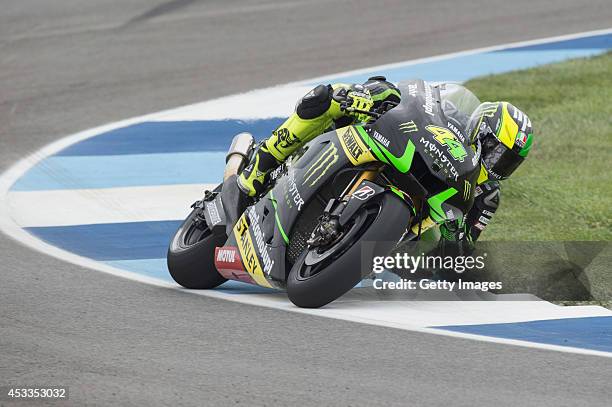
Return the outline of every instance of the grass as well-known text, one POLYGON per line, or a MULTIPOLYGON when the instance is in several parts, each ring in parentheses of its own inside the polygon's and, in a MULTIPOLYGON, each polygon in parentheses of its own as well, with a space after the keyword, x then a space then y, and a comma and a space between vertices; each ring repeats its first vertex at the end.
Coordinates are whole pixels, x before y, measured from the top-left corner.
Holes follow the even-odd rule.
POLYGON ((473 79, 465 84, 482 100, 507 100, 529 114, 533 124, 535 141, 528 158, 509 180, 503 181, 501 205, 492 222, 482 236, 483 240, 567 240, 612 240, 612 104, 612 52, 592 58, 572 60, 531 69, 473 79))
MULTIPOLYGON (((574 60, 506 74, 477 78, 465 84, 482 100, 507 100, 523 110, 530 116, 534 129, 535 141, 528 158, 511 178, 503 182, 501 204, 492 222, 482 236, 483 240, 498 241, 612 241, 612 52, 596 57, 574 60)), ((611 246, 609 243, 584 271, 567 280, 566 287, 575 287, 586 281, 592 301, 552 301, 565 305, 598 304, 612 309, 612 273, 610 273, 611 246)), ((549 276, 518 276, 522 282, 542 278, 554 281, 562 274, 554 273, 549 276)), ((541 256, 534 252, 525 257, 535 260, 541 256)))

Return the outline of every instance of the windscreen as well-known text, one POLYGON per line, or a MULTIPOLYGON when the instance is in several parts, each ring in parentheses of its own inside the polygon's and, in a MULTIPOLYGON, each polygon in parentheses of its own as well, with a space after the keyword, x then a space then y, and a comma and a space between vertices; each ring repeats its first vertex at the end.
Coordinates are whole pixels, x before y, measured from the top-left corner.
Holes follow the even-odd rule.
MULTIPOLYGON (((446 117, 454 119, 465 128, 471 115, 481 103, 479 99, 469 90, 461 84, 448 82, 429 82, 428 84, 439 87, 442 104, 442 109, 446 117)), ((402 94, 409 93, 408 84, 414 81, 401 81, 398 85, 402 94)))
POLYGON ((469 90, 465 87, 459 84, 453 83, 440 83, 439 86, 442 104, 442 109, 447 117, 451 117, 455 119, 465 126, 467 123, 471 115, 481 103, 479 99, 469 90))

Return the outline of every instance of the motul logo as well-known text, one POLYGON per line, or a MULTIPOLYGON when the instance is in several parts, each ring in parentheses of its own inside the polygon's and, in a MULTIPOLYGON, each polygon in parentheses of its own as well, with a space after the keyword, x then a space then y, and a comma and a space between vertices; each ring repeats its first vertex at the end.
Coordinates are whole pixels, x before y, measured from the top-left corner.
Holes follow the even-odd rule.
POLYGON ((219 249, 217 252, 217 258, 216 260, 220 262, 232 263, 236 260, 235 259, 236 254, 235 249, 219 249))

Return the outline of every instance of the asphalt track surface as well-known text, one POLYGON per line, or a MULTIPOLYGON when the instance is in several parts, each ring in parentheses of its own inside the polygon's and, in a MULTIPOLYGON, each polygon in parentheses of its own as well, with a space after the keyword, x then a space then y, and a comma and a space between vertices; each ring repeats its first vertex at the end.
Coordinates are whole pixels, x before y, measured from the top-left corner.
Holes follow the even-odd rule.
MULTIPOLYGON (((69 385, 71 405, 383 405, 539 405, 610 405, 612 368, 611 359, 502 345, 391 329, 244 305, 146 285, 89 270, 42 255, 0 234, 0 385, 69 385)), ((4 2, 0 10, 0 168, 1 172, 18 159, 63 136, 111 121, 243 91, 345 70, 496 44, 611 27, 612 9, 606 0, 520 1, 471 1, 461 7, 450 1, 211 1, 177 0, 155 5, 146 0, 102 0, 94 2, 32 0, 4 2)))

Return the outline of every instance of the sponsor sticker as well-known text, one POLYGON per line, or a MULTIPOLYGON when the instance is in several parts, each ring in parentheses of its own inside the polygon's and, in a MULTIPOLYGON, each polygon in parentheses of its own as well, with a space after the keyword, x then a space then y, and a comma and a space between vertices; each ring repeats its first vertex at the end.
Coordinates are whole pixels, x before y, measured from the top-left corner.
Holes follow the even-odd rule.
POLYGON ((373 135, 374 139, 375 139, 387 148, 389 147, 390 141, 381 134, 375 130, 374 129, 373 135))
POLYGON ((515 144, 520 147, 524 147, 527 141, 528 135, 521 131, 518 134, 515 141, 515 144))
POLYGON ((485 225, 488 225, 489 219, 483 216, 480 216, 479 218, 479 222, 480 222, 485 225))
POLYGON ((229 263, 235 263, 237 256, 237 249, 233 247, 225 247, 221 248, 218 248, 216 256, 216 261, 218 262, 229 263))
POLYGON ((361 139, 357 134, 354 128, 351 126, 344 129, 340 129, 337 133, 342 147, 346 155, 353 165, 357 166, 365 163, 375 161, 375 159, 361 139))
POLYGON ((212 223, 211 227, 213 227, 222 221, 215 201, 213 200, 214 201, 209 201, 205 202, 205 207, 208 212, 212 223))
POLYGON ((465 201, 468 201, 470 197, 471 188, 471 184, 469 181, 465 180, 464 183, 464 188, 463 197, 465 201))
POLYGON ((256 211, 254 207, 251 206, 248 210, 248 215, 251 226, 259 252, 263 260, 264 265, 263 267, 265 274, 269 275, 275 262, 271 258, 265 241, 265 237, 261 229, 261 224, 259 215, 256 211))
POLYGON ((247 271, 258 285, 266 287, 272 287, 270 285, 264 276, 263 271, 256 253, 249 230, 249 225, 245 215, 243 214, 235 225, 233 229, 242 261, 247 271))
POLYGON ((288 193, 293 201, 297 207, 297 210, 300 211, 305 202, 301 196, 300 192, 297 186, 295 179, 295 172, 291 169, 288 173, 288 193))
POLYGON ((335 144, 332 141, 329 145, 310 166, 304 175, 303 185, 314 186, 339 159, 338 150, 335 144))
POLYGON ((416 97, 418 91, 417 84, 408 84, 408 92, 411 97, 416 97))
POLYGON ((411 132, 415 132, 418 131, 418 128, 414 121, 410 121, 408 122, 400 123, 398 127, 400 131, 406 134, 411 132))
POLYGON ((424 109, 425 113, 431 116, 435 116, 434 111, 434 106, 433 91, 431 86, 425 86, 425 102, 422 106, 424 109))
POLYGON ((428 140, 421 136, 419 142, 423 144, 425 148, 425 152, 434 159, 434 164, 438 165, 444 172, 449 178, 453 178, 455 181, 458 179, 459 175, 457 170, 450 160, 436 145, 436 144, 428 140))
POLYGON ((440 144, 446 147, 448 152, 450 153, 453 158, 462 163, 467 154, 465 147, 449 129, 443 127, 428 125, 425 129, 434 135, 434 139, 440 144))
POLYGON ((352 196, 355 198, 363 201, 367 199, 375 194, 375 190, 369 186, 365 185, 353 193, 352 196))

